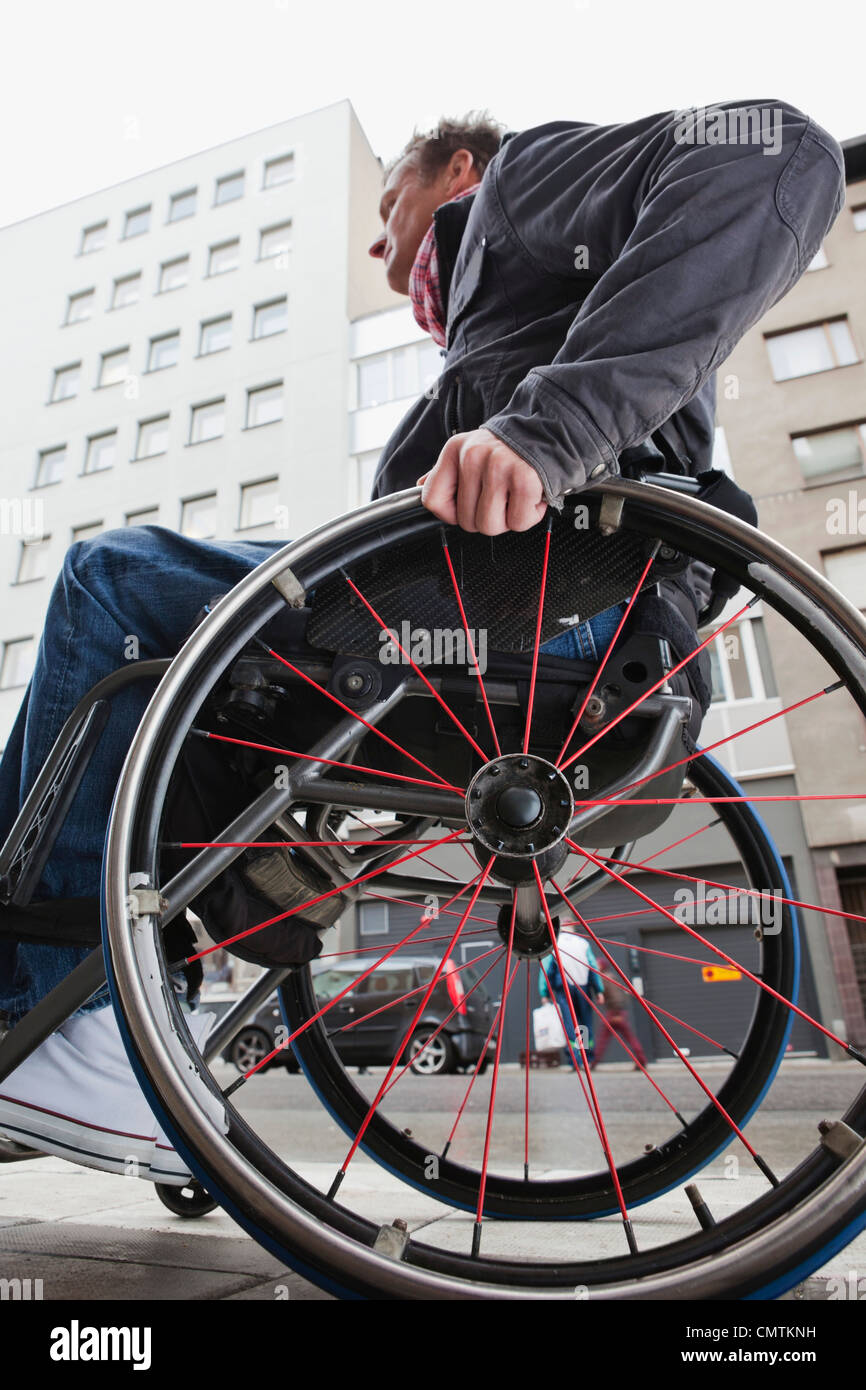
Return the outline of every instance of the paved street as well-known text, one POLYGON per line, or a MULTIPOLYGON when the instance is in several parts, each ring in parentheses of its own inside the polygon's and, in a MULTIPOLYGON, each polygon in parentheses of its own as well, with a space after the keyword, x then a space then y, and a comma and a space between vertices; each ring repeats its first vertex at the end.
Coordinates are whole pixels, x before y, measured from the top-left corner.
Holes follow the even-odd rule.
MULTIPOLYGON (((148 1184, 48 1159, 5 1165, 0 1172, 0 1277, 41 1278, 45 1299, 146 1299, 264 1300, 281 1296, 301 1300, 329 1297, 260 1249, 221 1211, 197 1221, 180 1221, 160 1205, 148 1184)), ((787 1061, 761 1112, 748 1128, 749 1138, 777 1173, 784 1174, 805 1145, 812 1145, 819 1120, 841 1115, 860 1078, 856 1064, 794 1059, 787 1061)), ((346 1137, 320 1106, 303 1079, 276 1069, 251 1081, 236 1094, 240 1108, 276 1150, 290 1156, 303 1176, 325 1189, 348 1149, 346 1137)), ((351 1164, 340 1198, 367 1217, 385 1223, 401 1216, 419 1239, 447 1248, 468 1249, 472 1218, 405 1186, 360 1153, 351 1164)), ((599 1148, 571 1073, 557 1070, 531 1072, 532 1119, 530 1152, 545 1156, 537 1168, 549 1175, 598 1167, 599 1148)), ((601 1067, 594 1075, 614 1154, 623 1158, 671 1134, 668 1108, 643 1077, 618 1067, 601 1067)), ((419 1078, 408 1073, 395 1094, 400 1104, 388 1113, 420 1141, 441 1148, 468 1085, 468 1077, 419 1078)), ((609 1218, 595 1223, 533 1224, 531 1253, 565 1257, 621 1253, 623 1238, 619 1221, 609 1218)), ((718 1219, 767 1187, 739 1143, 711 1162, 697 1181, 711 1210, 718 1219)), ((513 1154, 522 1157, 524 1074, 511 1066, 500 1076, 491 1167, 514 1172, 513 1154)), ((680 1188, 633 1212, 638 1240, 644 1247, 695 1231, 695 1218, 680 1188)), ((475 1161, 483 1143, 489 1074, 474 1087, 451 1151, 455 1158, 475 1161)), ((694 1113, 699 1092, 674 1063, 659 1063, 651 1069, 658 1086, 686 1113, 694 1113)), ((799 1296, 826 1297, 826 1275, 866 1269, 866 1235, 862 1236, 801 1290, 799 1296)), ((515 1251, 527 1235, 506 1223, 488 1222, 484 1234, 485 1252, 515 1251)), ((385 1072, 377 1068, 359 1080, 373 1095, 385 1072)), ((708 1083, 719 1084, 718 1063, 701 1066, 708 1083)), ((225 1065, 226 1082, 236 1074, 225 1065)))

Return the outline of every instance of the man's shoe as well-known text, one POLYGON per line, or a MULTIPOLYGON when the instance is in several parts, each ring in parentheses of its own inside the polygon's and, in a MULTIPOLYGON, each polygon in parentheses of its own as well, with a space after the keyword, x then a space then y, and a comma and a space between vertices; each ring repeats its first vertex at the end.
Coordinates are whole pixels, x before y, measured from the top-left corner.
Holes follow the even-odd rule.
MULTIPOLYGON (((17 1143, 91 1167, 180 1187, 189 1181, 190 1171, 166 1138, 153 1115, 127 1058, 113 1009, 109 1006, 69 1019, 0 1084, 0 1133, 17 1143)), ((186 1016, 194 1043, 201 1049, 216 1015, 196 1012, 186 1016)))

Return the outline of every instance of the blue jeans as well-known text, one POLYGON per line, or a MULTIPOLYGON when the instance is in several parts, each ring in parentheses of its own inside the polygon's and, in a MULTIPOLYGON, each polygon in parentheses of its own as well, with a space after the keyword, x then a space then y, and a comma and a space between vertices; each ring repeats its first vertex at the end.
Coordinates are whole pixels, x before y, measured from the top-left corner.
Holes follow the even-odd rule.
MULTIPOLYGON (((579 1026, 585 1029, 584 1038, 584 1049, 589 1060, 592 1061, 594 1048, 594 1012, 585 996, 575 987, 569 986, 569 991, 579 1026)), ((554 993, 569 1043, 564 1049, 565 1061, 580 1064, 581 1053, 575 1037, 575 1030, 571 1013, 564 989, 560 986, 554 986, 554 993)))
MULTIPOLYGON (((0 843, 4 841, 68 714, 93 685, 134 656, 141 660, 174 656, 199 612, 207 601, 235 586, 245 575, 285 543, 272 541, 212 542, 191 539, 161 527, 145 526, 111 531, 69 548, 51 597, 33 673, 0 763, 0 843)), ((152 681, 141 681, 112 697, 110 718, 88 766, 34 894, 35 900, 98 896, 103 847, 114 791, 130 742, 155 687, 152 681)), ((88 953, 88 949, 0 941, 0 1006, 14 1023, 68 974, 88 953)), ((599 657, 609 643, 622 609, 616 608, 544 644, 553 656, 599 657)), ((107 1001, 104 993, 85 1007, 99 1007, 107 1001)))

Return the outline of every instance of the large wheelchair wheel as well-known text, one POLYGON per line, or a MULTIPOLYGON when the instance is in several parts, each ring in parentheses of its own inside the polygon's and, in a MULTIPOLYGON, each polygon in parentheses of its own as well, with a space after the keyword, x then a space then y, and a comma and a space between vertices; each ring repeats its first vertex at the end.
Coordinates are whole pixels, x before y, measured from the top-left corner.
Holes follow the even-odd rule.
MULTIPOLYGON (((756 807, 722 766, 690 740, 695 711, 684 659, 634 620, 646 598, 697 559, 743 585, 721 632, 755 604, 789 626, 814 689, 778 716, 857 729, 866 707, 866 624, 817 573, 752 528, 682 492, 619 480, 581 493, 581 525, 571 509, 523 535, 488 539, 442 528, 410 492, 366 508, 280 550, 214 607, 167 672, 135 737, 118 787, 105 851, 104 918, 110 981, 133 1064, 166 1130, 203 1184, 251 1234, 292 1266, 345 1295, 420 1298, 681 1297, 769 1296, 789 1286, 866 1224, 866 1093, 853 1047, 846 1109, 773 1168, 750 1139, 794 1021, 833 1038, 798 1002, 797 912, 828 909, 797 901, 756 807), (309 886, 302 902, 246 928, 236 946, 332 897, 341 905, 393 898, 418 910, 402 937, 352 956, 360 982, 403 952, 430 956, 423 983, 396 1002, 407 1021, 384 1076, 354 1077, 340 1059, 336 1006, 350 986, 322 1001, 313 969, 280 967, 249 1008, 279 983, 288 1040, 322 1102, 351 1137, 327 1182, 300 1175, 290 1140, 277 1153, 244 1118, 244 1079, 225 1085, 193 1047, 169 981, 161 930, 254 846, 288 845, 309 886), (544 1084, 528 1067, 535 985, 549 955, 589 1007, 559 948, 569 928, 593 946, 602 980, 627 992, 632 1008, 663 1041, 671 1064, 641 1071, 646 1141, 636 1153, 606 1077, 591 1069, 579 1026, 570 1074, 575 1110, 565 1148, 549 1119, 544 1084), (466 987, 455 992, 456 1014, 494 969, 502 983, 483 1045, 496 1051, 485 1077, 416 1078, 414 1086, 448 1086, 447 1097, 407 1131, 400 1087, 411 1074, 410 1041, 448 1027, 427 1022, 428 1001, 474 933, 495 944, 471 958, 466 987), (730 971, 752 995, 746 1026, 675 1015, 636 982, 635 950, 654 967, 730 971), (239 802, 213 808, 214 828, 205 841, 170 823, 166 812, 192 740, 231 761, 239 802), (702 837, 713 840, 721 893, 773 907, 734 948, 677 906, 702 837), (351 1164, 361 1148, 409 1185, 467 1216, 408 1235, 399 1202, 372 1221, 354 1195, 351 1164), (690 1184, 686 1219, 654 1205, 727 1150, 750 1172, 718 1223, 690 1184), (548 654, 563 625, 621 604, 620 632, 599 665, 548 654), (503 1114, 502 1040, 508 1015, 519 1016, 528 1058, 519 1102, 503 1114), (638 911, 681 933, 676 948, 629 947, 617 925, 638 911), (433 638, 443 630, 466 637, 460 657, 433 638), (708 1070, 693 1055, 710 1050, 727 1063, 708 1070), (302 645, 284 649, 304 614, 302 645)), ((828 788, 830 802, 860 795, 828 788)), ((326 930, 321 959, 336 958, 326 930)))

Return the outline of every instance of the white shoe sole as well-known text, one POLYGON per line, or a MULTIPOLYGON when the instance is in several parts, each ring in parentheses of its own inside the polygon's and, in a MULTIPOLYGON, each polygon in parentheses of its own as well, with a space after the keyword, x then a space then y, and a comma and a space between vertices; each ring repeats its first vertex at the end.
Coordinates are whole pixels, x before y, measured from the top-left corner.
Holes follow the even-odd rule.
MULTIPOLYGON (((166 1139, 148 1105, 125 1054, 113 1010, 109 1007, 69 1020, 0 1084, 0 1134, 49 1154, 105 1171, 183 1187, 191 1177, 188 1167, 166 1139)), ((213 1014, 194 1013, 185 1016, 194 1042, 201 1049, 215 1019, 213 1014)))

